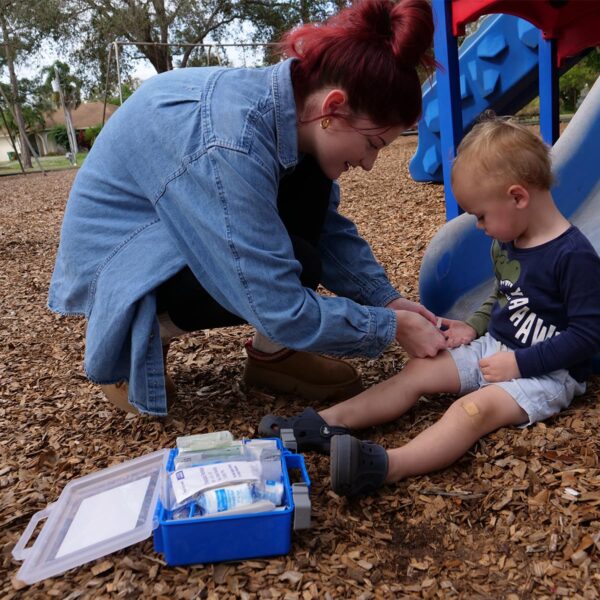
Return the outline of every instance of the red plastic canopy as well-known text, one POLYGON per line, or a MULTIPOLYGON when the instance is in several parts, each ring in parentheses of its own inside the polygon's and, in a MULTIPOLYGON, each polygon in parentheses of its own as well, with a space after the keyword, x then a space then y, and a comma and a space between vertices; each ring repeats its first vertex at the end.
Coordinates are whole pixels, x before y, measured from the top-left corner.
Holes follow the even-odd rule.
POLYGON ((577 55, 587 48, 600 45, 600 0, 452 0, 452 10, 453 32, 455 36, 464 35, 466 24, 475 20, 484 14, 497 13, 510 14, 528 20, 541 30, 544 38, 556 40, 557 66, 561 66, 565 58, 577 55))

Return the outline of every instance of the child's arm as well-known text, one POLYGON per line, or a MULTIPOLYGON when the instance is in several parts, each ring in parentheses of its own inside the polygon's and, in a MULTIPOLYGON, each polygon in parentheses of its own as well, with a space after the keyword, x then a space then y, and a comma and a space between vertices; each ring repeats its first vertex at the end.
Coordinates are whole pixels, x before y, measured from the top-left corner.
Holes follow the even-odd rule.
POLYGON ((473 328, 476 333, 476 337, 480 337, 486 333, 490 319, 493 307, 499 298, 499 292, 496 284, 494 291, 485 301, 465 322, 465 323, 473 328))
MULTIPOLYGON (((493 292, 484 302, 469 318, 464 321, 459 321, 448 319, 442 319, 442 325, 446 328, 444 332, 447 342, 447 347, 452 348, 469 343, 475 339, 485 334, 487 330, 493 308, 500 295, 498 287, 498 280, 496 276, 493 292)), ((496 261, 500 254, 500 248, 497 241, 494 239, 490 251, 492 263, 496 272, 495 265, 496 261)))
POLYGON ((566 253, 558 269, 561 278, 560 289, 568 321, 567 327, 557 335, 529 347, 516 350, 515 355, 519 370, 523 377, 539 376, 560 369, 569 368, 589 359, 600 350, 600 259, 596 253, 591 249, 566 253))

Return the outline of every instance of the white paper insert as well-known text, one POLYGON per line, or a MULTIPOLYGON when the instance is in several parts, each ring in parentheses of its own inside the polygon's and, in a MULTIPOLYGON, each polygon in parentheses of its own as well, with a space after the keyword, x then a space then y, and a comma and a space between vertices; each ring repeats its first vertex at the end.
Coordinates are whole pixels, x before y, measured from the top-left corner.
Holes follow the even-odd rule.
POLYGON ((232 461, 177 470, 170 475, 171 482, 177 503, 180 504, 200 492, 213 488, 261 479, 261 463, 257 461, 232 461))
POLYGON ((137 524, 146 494, 151 480, 151 476, 147 476, 140 479, 97 494, 84 499, 80 505, 61 544, 56 556, 58 558, 127 532, 133 530, 137 524))

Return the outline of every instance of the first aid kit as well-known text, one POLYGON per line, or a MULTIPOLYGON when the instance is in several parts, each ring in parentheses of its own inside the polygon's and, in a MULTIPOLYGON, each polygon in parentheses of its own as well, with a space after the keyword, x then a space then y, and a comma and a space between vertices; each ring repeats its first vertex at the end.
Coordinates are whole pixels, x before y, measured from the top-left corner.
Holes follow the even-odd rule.
POLYGON ((187 436, 176 449, 163 449, 71 481, 66 485, 57 501, 34 514, 13 550, 13 558, 24 561, 16 577, 30 585, 144 540, 153 535, 155 551, 163 554, 167 565, 207 563, 287 554, 290 550, 292 531, 310 528, 310 482, 303 457, 285 448, 279 439, 233 441, 229 439, 212 440, 208 445, 198 436, 187 436), (43 519, 47 519, 32 546, 26 546, 43 519), (291 482, 291 474, 299 481, 291 482))

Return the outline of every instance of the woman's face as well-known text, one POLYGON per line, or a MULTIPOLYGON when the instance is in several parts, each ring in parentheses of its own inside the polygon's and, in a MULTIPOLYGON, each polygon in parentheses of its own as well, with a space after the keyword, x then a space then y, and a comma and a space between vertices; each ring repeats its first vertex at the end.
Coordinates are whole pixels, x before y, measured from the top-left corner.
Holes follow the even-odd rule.
POLYGON ((371 170, 381 149, 390 144, 406 129, 402 126, 386 127, 379 127, 369 119, 365 117, 336 116, 334 115, 321 120, 317 129, 314 147, 314 155, 326 176, 331 179, 336 179, 344 172, 352 168, 360 167, 366 171, 371 170), (321 125, 327 125, 324 129, 321 125))

